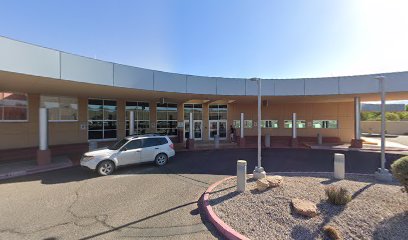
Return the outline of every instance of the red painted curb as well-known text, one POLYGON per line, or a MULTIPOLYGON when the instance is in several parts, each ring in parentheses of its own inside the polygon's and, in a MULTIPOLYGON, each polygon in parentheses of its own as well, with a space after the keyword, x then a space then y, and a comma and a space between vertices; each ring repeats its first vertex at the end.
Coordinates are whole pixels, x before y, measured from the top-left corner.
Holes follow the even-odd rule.
POLYGON ((209 196, 213 189, 223 182, 229 179, 234 178, 235 178, 235 176, 231 176, 223 179, 211 185, 204 193, 202 199, 201 197, 202 204, 202 208, 203 208, 207 218, 217 229, 225 238, 232 240, 248 240, 250 239, 246 237, 233 229, 219 218, 215 213, 212 208, 209 202, 209 196))

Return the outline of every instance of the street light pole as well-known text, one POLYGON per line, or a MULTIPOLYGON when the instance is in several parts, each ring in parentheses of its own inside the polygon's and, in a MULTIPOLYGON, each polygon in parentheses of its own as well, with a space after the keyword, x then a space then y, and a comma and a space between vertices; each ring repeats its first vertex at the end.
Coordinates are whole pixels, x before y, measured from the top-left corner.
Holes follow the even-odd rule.
POLYGON ((376 178, 383 181, 392 181, 392 176, 389 171, 389 170, 385 168, 385 164, 386 160, 385 155, 385 136, 386 126, 385 105, 385 77, 383 76, 379 76, 375 78, 379 81, 379 88, 381 96, 381 155, 380 159, 381 161, 381 166, 375 174, 376 178))
POLYGON ((258 162, 257 165, 254 170, 253 173, 254 178, 257 179, 265 178, 266 177, 266 173, 264 170, 264 169, 261 164, 261 134, 262 136, 261 129, 261 79, 259 78, 253 78, 252 81, 256 81, 257 82, 258 96, 258 117, 257 121, 258 135, 258 144, 257 148, 258 148, 257 158, 258 162))

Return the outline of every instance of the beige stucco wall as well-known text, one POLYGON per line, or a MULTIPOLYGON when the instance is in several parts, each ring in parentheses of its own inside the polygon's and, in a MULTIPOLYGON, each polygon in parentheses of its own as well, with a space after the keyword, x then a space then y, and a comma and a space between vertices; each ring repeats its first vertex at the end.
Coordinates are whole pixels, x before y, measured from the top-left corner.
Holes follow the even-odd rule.
MULTIPOLYGON (((292 113, 296 112, 299 120, 306 120, 308 125, 307 129, 298 129, 298 136, 315 136, 320 132, 323 136, 332 137, 340 137, 342 141, 349 142, 353 135, 353 102, 343 102, 339 103, 287 103, 271 104, 262 107, 262 119, 269 120, 279 120, 279 129, 262 129, 263 136, 268 132, 273 136, 291 136, 291 129, 283 128, 284 120, 291 120, 292 113), (338 129, 315 129, 311 127, 312 120, 335 120, 338 119, 338 129)), ((29 108, 29 118, 27 122, 0 122, 0 149, 6 149, 32 147, 38 146, 38 112, 40 101, 40 95, 36 94, 28 94, 29 108)), ((88 98, 82 97, 77 99, 79 104, 78 121, 70 122, 49 122, 49 144, 54 145, 78 143, 87 143, 88 139, 87 129, 81 129, 81 125, 87 126, 88 113, 87 110, 87 104, 88 98)), ((232 103, 228 104, 228 131, 233 122, 233 120, 240 120, 240 113, 244 112, 246 118, 257 122, 257 108, 256 101, 252 103, 232 103)), ((126 100, 133 101, 143 101, 143 99, 116 99, 118 108, 117 137, 121 138, 125 136, 125 106, 126 100)), ((156 132, 156 101, 150 101, 150 132, 156 132)), ((203 103, 203 140, 208 140, 208 103, 203 103)), ((256 136, 257 132, 256 127, 249 129, 245 129, 245 136, 256 136)), ((183 121, 183 104, 179 103, 178 121, 183 121)))
MULTIPOLYGON (((408 121, 387 121, 386 124, 386 130, 388 134, 404 135, 408 134, 408 121)), ((379 134, 381 131, 380 132, 381 126, 381 122, 379 121, 362 121, 361 124, 361 129, 363 133, 375 133, 379 134)))
MULTIPOLYGON (((303 129, 298 129, 298 136, 316 136, 318 132, 327 137, 338 137, 344 142, 349 142, 353 135, 354 131, 353 102, 343 102, 339 103, 290 103, 270 104, 267 106, 262 106, 262 120, 278 120, 279 128, 275 129, 262 129, 262 134, 264 135, 269 132, 273 136, 291 136, 291 129, 284 129, 284 120, 291 120, 293 112, 297 112, 297 120, 306 120, 307 124, 307 128, 303 129), (338 129, 318 129, 312 128, 312 120, 338 120, 338 129)), ((243 104, 233 103, 229 105, 228 124, 230 126, 234 120, 240 120, 240 113, 243 112, 246 120, 253 120, 253 122, 257 122, 257 107, 256 103, 252 104, 243 104)), ((244 134, 247 136, 257 136, 257 127, 252 128, 246 128, 244 134)))

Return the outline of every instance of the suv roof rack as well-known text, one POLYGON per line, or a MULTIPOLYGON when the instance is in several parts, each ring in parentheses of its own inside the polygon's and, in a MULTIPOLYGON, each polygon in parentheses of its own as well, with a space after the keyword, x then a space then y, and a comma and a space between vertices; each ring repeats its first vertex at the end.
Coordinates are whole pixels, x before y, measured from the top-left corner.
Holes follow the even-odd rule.
POLYGON ((165 136, 159 133, 150 133, 148 134, 144 134, 138 135, 136 134, 127 136, 130 137, 136 138, 141 137, 156 136, 165 136))

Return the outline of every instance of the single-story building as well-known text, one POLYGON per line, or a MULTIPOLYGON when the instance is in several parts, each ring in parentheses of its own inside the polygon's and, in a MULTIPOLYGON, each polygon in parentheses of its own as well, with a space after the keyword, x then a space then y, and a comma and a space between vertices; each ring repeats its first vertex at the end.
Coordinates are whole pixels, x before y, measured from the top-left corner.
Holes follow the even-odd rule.
MULTIPOLYGON (((196 76, 145 69, 90 58, 0 37, 0 160, 18 158, 19 153, 35 156, 40 143, 39 124, 39 108, 48 108, 48 144, 52 154, 69 153, 78 148, 87 149, 89 142, 97 141, 100 145, 125 137, 129 131, 129 112, 134 110, 134 124, 136 133, 141 134, 155 132, 169 135, 177 142, 183 142, 189 135, 189 113, 193 112, 193 136, 196 142, 212 140, 216 134, 222 139, 228 140, 231 126, 236 129, 237 136, 241 134, 240 128, 244 127, 244 136, 238 136, 248 142, 255 140, 257 133, 257 83, 250 79, 196 76), (241 112, 245 117, 241 125, 241 112)), ((374 78, 380 74, 369 75, 302 79, 262 79, 262 135, 270 134, 274 141, 289 141, 292 136, 292 114, 297 113, 297 138, 314 139, 319 132, 328 141, 349 142, 353 139, 359 139, 359 121, 360 101, 368 101, 379 100, 379 82, 374 78)), ((408 99, 408 72, 382 73, 386 78, 387 99, 408 99)))

